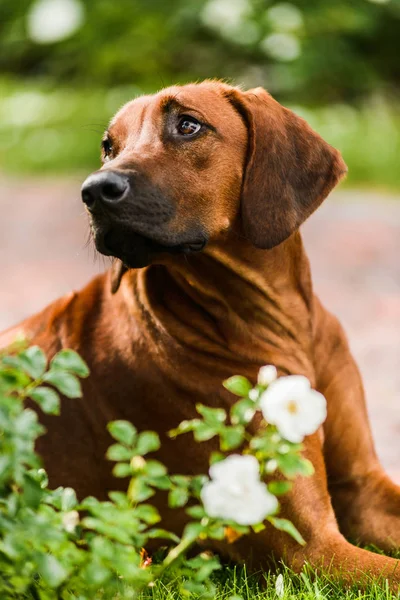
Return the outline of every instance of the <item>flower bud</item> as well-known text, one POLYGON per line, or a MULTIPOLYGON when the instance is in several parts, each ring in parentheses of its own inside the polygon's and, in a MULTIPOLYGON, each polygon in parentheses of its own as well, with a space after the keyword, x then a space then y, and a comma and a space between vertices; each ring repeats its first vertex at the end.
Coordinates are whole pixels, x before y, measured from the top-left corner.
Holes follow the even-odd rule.
POLYGON ((137 472, 139 471, 143 471, 146 465, 146 463, 145 459, 141 456, 135 456, 130 460, 130 465, 133 471, 137 472))
POLYGON ((277 370, 275 366, 271 365, 266 365, 262 367, 261 367, 258 374, 258 384, 262 386, 267 386, 271 383, 277 379, 277 370))

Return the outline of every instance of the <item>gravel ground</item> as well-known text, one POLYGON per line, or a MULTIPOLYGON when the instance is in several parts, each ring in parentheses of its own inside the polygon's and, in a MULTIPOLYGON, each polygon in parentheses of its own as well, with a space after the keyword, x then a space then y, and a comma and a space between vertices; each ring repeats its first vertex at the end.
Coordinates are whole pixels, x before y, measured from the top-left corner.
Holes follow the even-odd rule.
MULTIPOLYGON (((382 194, 357 191, 340 191, 333 194, 304 226, 304 239, 312 264, 315 289, 327 307, 340 318, 348 334, 353 352, 361 368, 367 392, 368 404, 379 455, 386 469, 400 484, 400 199, 382 194)), ((67 180, 20 180, 0 179, 0 252, 1 260, 0 329, 4 329, 44 306, 53 299, 73 289, 78 289, 93 275, 103 270, 108 263, 99 258, 94 259, 92 248, 85 246, 88 225, 79 198, 81 178, 67 180)))

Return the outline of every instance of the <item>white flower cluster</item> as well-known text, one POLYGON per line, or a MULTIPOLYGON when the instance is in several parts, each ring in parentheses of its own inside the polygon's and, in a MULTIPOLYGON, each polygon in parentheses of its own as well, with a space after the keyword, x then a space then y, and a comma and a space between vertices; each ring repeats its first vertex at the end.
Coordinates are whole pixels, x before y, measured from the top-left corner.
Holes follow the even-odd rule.
POLYGON ((275 512, 278 507, 277 499, 267 489, 266 485, 260 481, 259 464, 255 457, 248 455, 231 455, 226 459, 211 466, 209 472, 211 480, 203 486, 201 498, 207 513, 211 517, 221 517, 235 522, 241 525, 253 525, 262 522, 266 516, 275 512))
MULTIPOLYGON (((277 499, 268 490, 265 484, 260 480, 259 463, 255 457, 247 455, 232 455, 210 467, 209 473, 211 480, 204 485, 200 495, 207 514, 211 517, 227 519, 242 525, 252 525, 260 523, 268 516, 276 512, 278 505, 277 499)), ((293 443, 301 443, 305 436, 316 432, 327 417, 326 400, 322 394, 312 389, 307 377, 295 375, 278 378, 276 368, 270 364, 260 368, 258 376, 258 385, 267 388, 260 393, 256 388, 250 391, 249 396, 252 400, 257 401, 266 422, 276 426, 282 438, 293 443)))

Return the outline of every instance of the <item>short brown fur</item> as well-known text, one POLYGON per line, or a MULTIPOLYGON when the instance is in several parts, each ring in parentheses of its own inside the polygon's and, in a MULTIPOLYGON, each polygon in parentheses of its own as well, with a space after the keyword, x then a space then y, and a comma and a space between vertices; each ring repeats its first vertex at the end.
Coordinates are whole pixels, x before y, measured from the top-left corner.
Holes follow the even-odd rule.
MULTIPOLYGON (((124 227, 132 227, 164 244, 180 243, 200 227, 208 242, 203 252, 189 254, 152 253, 142 269, 129 269, 118 259, 111 271, 94 279, 86 288, 54 302, 43 311, 0 336, 0 346, 7 346, 20 330, 50 356, 62 348, 75 348, 87 361, 91 370, 82 401, 63 401, 61 417, 40 416, 49 431, 37 444, 53 485, 73 485, 81 497, 90 494, 103 497, 118 485, 104 456, 110 442, 105 425, 112 419, 129 419, 140 429, 156 429, 162 437, 161 457, 172 473, 205 473, 213 442, 197 445, 184 438, 172 442, 164 433, 182 420, 194 418, 196 402, 229 408, 233 397, 220 386, 223 379, 238 372, 255 381, 260 365, 275 364, 281 374, 305 374, 328 401, 328 417, 322 431, 305 439, 305 454, 315 465, 315 476, 299 479, 283 501, 282 515, 292 520, 308 543, 304 548, 272 528, 218 548, 225 554, 258 568, 267 566, 272 556, 298 569, 304 562, 328 567, 350 579, 387 576, 395 585, 400 582, 399 561, 352 546, 344 537, 350 536, 363 544, 372 543, 387 551, 400 547, 400 490, 385 476, 374 450, 361 380, 340 324, 321 304, 313 292, 310 271, 298 227, 319 205, 347 170, 339 153, 323 141, 304 121, 277 103, 262 88, 245 92, 216 81, 171 88, 137 99, 123 107, 110 124, 114 153, 100 171, 137 172, 153 190, 138 209, 140 189, 127 207, 124 227), (168 131, 168 121, 183 113, 205 120, 211 127, 193 143, 179 142, 168 131), (128 215, 137 210, 135 223, 128 215)), ((167 509, 162 499, 157 499, 166 527, 179 532, 184 524, 185 513, 167 509)), ((101 235, 99 222, 91 216, 94 237, 101 235)), ((129 249, 130 239, 121 240, 121 255, 129 249)))

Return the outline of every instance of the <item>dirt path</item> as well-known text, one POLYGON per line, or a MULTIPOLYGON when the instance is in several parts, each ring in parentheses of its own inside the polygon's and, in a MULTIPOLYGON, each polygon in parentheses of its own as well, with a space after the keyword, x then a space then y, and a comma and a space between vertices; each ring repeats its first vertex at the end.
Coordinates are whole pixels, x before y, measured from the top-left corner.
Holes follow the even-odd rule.
MULTIPOLYGON (((304 238, 312 264, 315 288, 326 306, 339 317, 347 330, 351 346, 362 371, 368 398, 368 404, 379 454, 387 470, 400 484, 400 198, 396 198, 358 192, 336 192, 304 226, 304 238)), ((1 258, 0 329, 7 327, 40 308, 59 295, 80 287, 94 274, 103 270, 108 263, 98 259, 94 262, 92 249, 85 247, 87 223, 79 198, 80 178, 67 181, 22 181, 0 180, 0 254, 1 258)))

